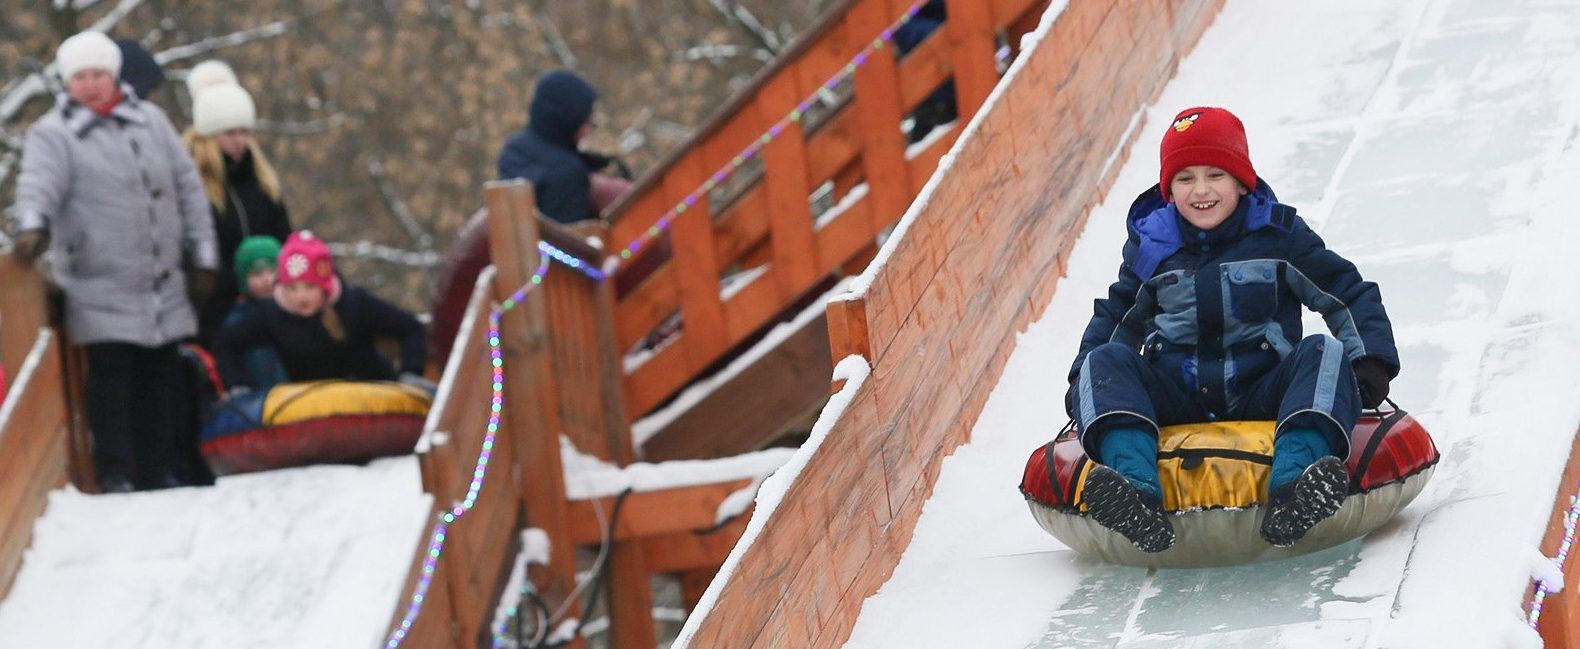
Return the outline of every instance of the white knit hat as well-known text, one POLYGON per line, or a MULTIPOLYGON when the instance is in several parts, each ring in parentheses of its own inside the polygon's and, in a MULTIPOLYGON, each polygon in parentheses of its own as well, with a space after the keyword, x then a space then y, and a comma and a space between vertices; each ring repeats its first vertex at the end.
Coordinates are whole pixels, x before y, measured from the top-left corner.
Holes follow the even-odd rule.
POLYGON ((68 80, 77 72, 85 69, 94 68, 106 70, 113 76, 118 75, 121 66, 122 56, 119 47, 105 34, 95 31, 84 31, 68 38, 59 45, 56 54, 56 65, 62 79, 68 80))
POLYGON ((239 85, 239 81, 233 70, 224 62, 214 59, 210 59, 197 64, 188 71, 185 81, 190 95, 194 100, 202 89, 222 85, 239 85))
POLYGON ((253 129, 256 121, 256 111, 254 103, 249 93, 238 85, 232 83, 202 88, 198 91, 193 102, 193 125, 198 134, 205 136, 213 136, 228 130, 237 129, 253 129))

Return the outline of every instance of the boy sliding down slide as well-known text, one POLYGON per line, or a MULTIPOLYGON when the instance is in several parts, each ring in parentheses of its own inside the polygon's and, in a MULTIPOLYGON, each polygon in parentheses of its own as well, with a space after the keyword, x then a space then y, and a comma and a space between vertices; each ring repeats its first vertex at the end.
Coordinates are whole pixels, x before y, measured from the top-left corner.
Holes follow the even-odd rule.
POLYGON ((1099 462, 1087 477, 1084 498, 1092 518, 1148 552, 1162 552, 1174 543, 1174 530, 1163 510, 1157 466, 1159 426, 1226 420, 1276 420, 1277 427, 1261 536, 1275 546, 1291 546, 1316 524, 1337 512, 1346 492, 1349 435, 1362 408, 1381 404, 1400 368, 1391 327, 1376 284, 1363 280, 1354 265, 1328 248, 1290 206, 1278 203, 1271 188, 1254 173, 1242 122, 1225 109, 1200 106, 1180 111, 1162 140, 1160 182, 1133 201, 1118 279, 1098 301, 1069 374, 1066 411, 1076 421, 1087 456, 1099 462), (1302 305, 1321 313, 1332 333, 1302 337, 1302 305))

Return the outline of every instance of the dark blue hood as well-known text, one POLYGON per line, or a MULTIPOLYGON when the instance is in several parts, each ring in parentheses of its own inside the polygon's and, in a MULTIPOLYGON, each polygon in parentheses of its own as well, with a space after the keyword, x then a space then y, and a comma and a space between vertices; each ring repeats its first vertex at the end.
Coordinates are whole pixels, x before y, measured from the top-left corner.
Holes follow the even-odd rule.
POLYGON ((152 55, 136 41, 127 39, 116 39, 116 43, 122 54, 122 64, 119 75, 122 81, 131 85, 139 99, 149 99, 165 80, 164 72, 152 55))
POLYGON ((543 76, 537 84, 530 108, 530 120, 529 129, 552 144, 572 149, 576 149, 576 132, 591 119, 594 102, 599 98, 596 90, 581 77, 567 70, 555 70, 543 76))
MULTIPOLYGON (((1182 244, 1181 227, 1187 227, 1174 204, 1163 200, 1159 186, 1155 185, 1135 198, 1128 213, 1128 229, 1141 240, 1133 270, 1143 280, 1148 279, 1162 261, 1180 249, 1182 244)), ((1259 230, 1270 225, 1286 230, 1291 226, 1294 209, 1278 203, 1273 190, 1259 178, 1257 187, 1242 199, 1233 216, 1220 227, 1243 228, 1247 232, 1259 230)))

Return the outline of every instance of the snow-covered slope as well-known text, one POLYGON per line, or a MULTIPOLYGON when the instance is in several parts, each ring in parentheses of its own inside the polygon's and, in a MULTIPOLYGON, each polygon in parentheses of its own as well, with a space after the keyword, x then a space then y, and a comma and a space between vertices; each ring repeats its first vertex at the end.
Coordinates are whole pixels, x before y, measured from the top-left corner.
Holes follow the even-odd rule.
POLYGON ((1580 86, 1580 0, 1271 1, 1231 0, 1153 108, 1111 195, 1093 214, 1054 299, 1041 319, 1022 336, 968 443, 947 460, 906 554, 886 585, 865 604, 848 647, 1474 647, 1539 646, 1520 609, 1563 464, 1580 418, 1580 300, 1573 281, 1574 245, 1580 238, 1580 86), (1194 105, 1225 105, 1245 120, 1257 170, 1329 243, 1380 284, 1400 342, 1404 368, 1392 394, 1435 434, 1444 458, 1428 490, 1397 519, 1366 539, 1293 560, 1222 569, 1153 571, 1105 565, 1077 557, 1035 525, 1017 489, 1027 455, 1063 425, 1064 376, 1092 307, 1116 273, 1128 201, 1157 179, 1157 148, 1164 126, 1177 110, 1194 105))
POLYGON ((218 648, 285 649, 376 647, 382 643, 430 509, 431 497, 422 492, 415 456, 379 460, 365 467, 325 466, 225 477, 215 486, 121 495, 88 496, 69 488, 52 493, 46 513, 35 525, 35 537, 13 590, 0 607, 0 647, 82 649, 201 649, 218 648))

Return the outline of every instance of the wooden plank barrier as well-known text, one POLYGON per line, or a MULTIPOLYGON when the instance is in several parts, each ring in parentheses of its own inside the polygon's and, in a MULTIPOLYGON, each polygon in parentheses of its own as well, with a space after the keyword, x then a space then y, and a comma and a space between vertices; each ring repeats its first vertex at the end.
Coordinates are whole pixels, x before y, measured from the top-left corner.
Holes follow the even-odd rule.
MULTIPOLYGON (((1022 53, 1013 76, 1000 84, 998 101, 977 118, 953 153, 955 162, 909 219, 904 235, 888 242, 887 259, 850 298, 829 304, 830 338, 834 356, 857 352, 874 368, 752 545, 743 549, 730 579, 714 585, 716 605, 690 624, 692 647, 837 647, 847 639, 863 601, 881 587, 904 551, 945 457, 965 441, 1009 354, 1014 336, 1046 306, 1088 212, 1104 197, 1118 170, 1104 165, 1117 150, 1121 161, 1135 134, 1131 117, 1151 102, 1221 7, 1221 0, 1108 2, 1071 0, 1036 46, 1022 53)), ((957 43, 980 48, 982 16, 963 3, 950 2, 950 21, 966 19, 950 31, 957 43)), ((995 5, 988 15, 995 24, 1030 24, 1019 14, 1006 21, 995 5)), ((975 84, 963 69, 956 74, 957 88, 975 84)))
POLYGON ((44 284, 38 271, 7 253, 0 256, 0 359, 10 384, 0 414, 0 454, 9 470, 0 471, 0 599, 6 597, 20 569, 24 553, 31 541, 34 522, 44 512, 49 491, 67 484, 71 460, 70 419, 65 388, 64 348, 57 332, 49 327, 44 284))
POLYGON ((67 414, 63 390, 61 359, 53 331, 48 328, 35 329, 35 342, 24 361, 12 366, 16 372, 4 407, 0 409, 0 455, 12 469, 0 474, 0 600, 6 595, 21 567, 23 555, 31 540, 34 522, 44 511, 50 491, 65 485, 67 481, 67 414))
MULTIPOLYGON (((490 374, 487 368, 486 328, 494 269, 488 268, 480 275, 469 302, 457 340, 416 449, 425 492, 434 496, 433 510, 423 535, 415 546, 407 581, 391 620, 391 630, 398 627, 413 596, 427 552, 432 523, 464 496, 485 428, 488 410, 477 406, 488 398, 490 374)), ((447 547, 441 556, 420 614, 406 636, 405 646, 445 648, 473 647, 477 643, 462 641, 468 631, 475 634, 485 618, 476 595, 457 599, 452 592, 469 590, 469 585, 485 580, 495 570, 479 563, 468 563, 466 549, 456 550, 447 547)), ((479 496, 480 507, 493 510, 502 504, 514 508, 516 494, 508 492, 513 485, 495 486, 491 481, 479 496)), ((498 530, 480 530, 474 525, 465 531, 473 536, 493 532, 487 539, 509 548, 498 530)), ((498 477, 509 469, 494 475, 494 482, 509 482, 498 477)), ((503 535, 507 539, 512 530, 507 530, 503 535)), ((496 460, 495 467, 506 466, 496 460)))

